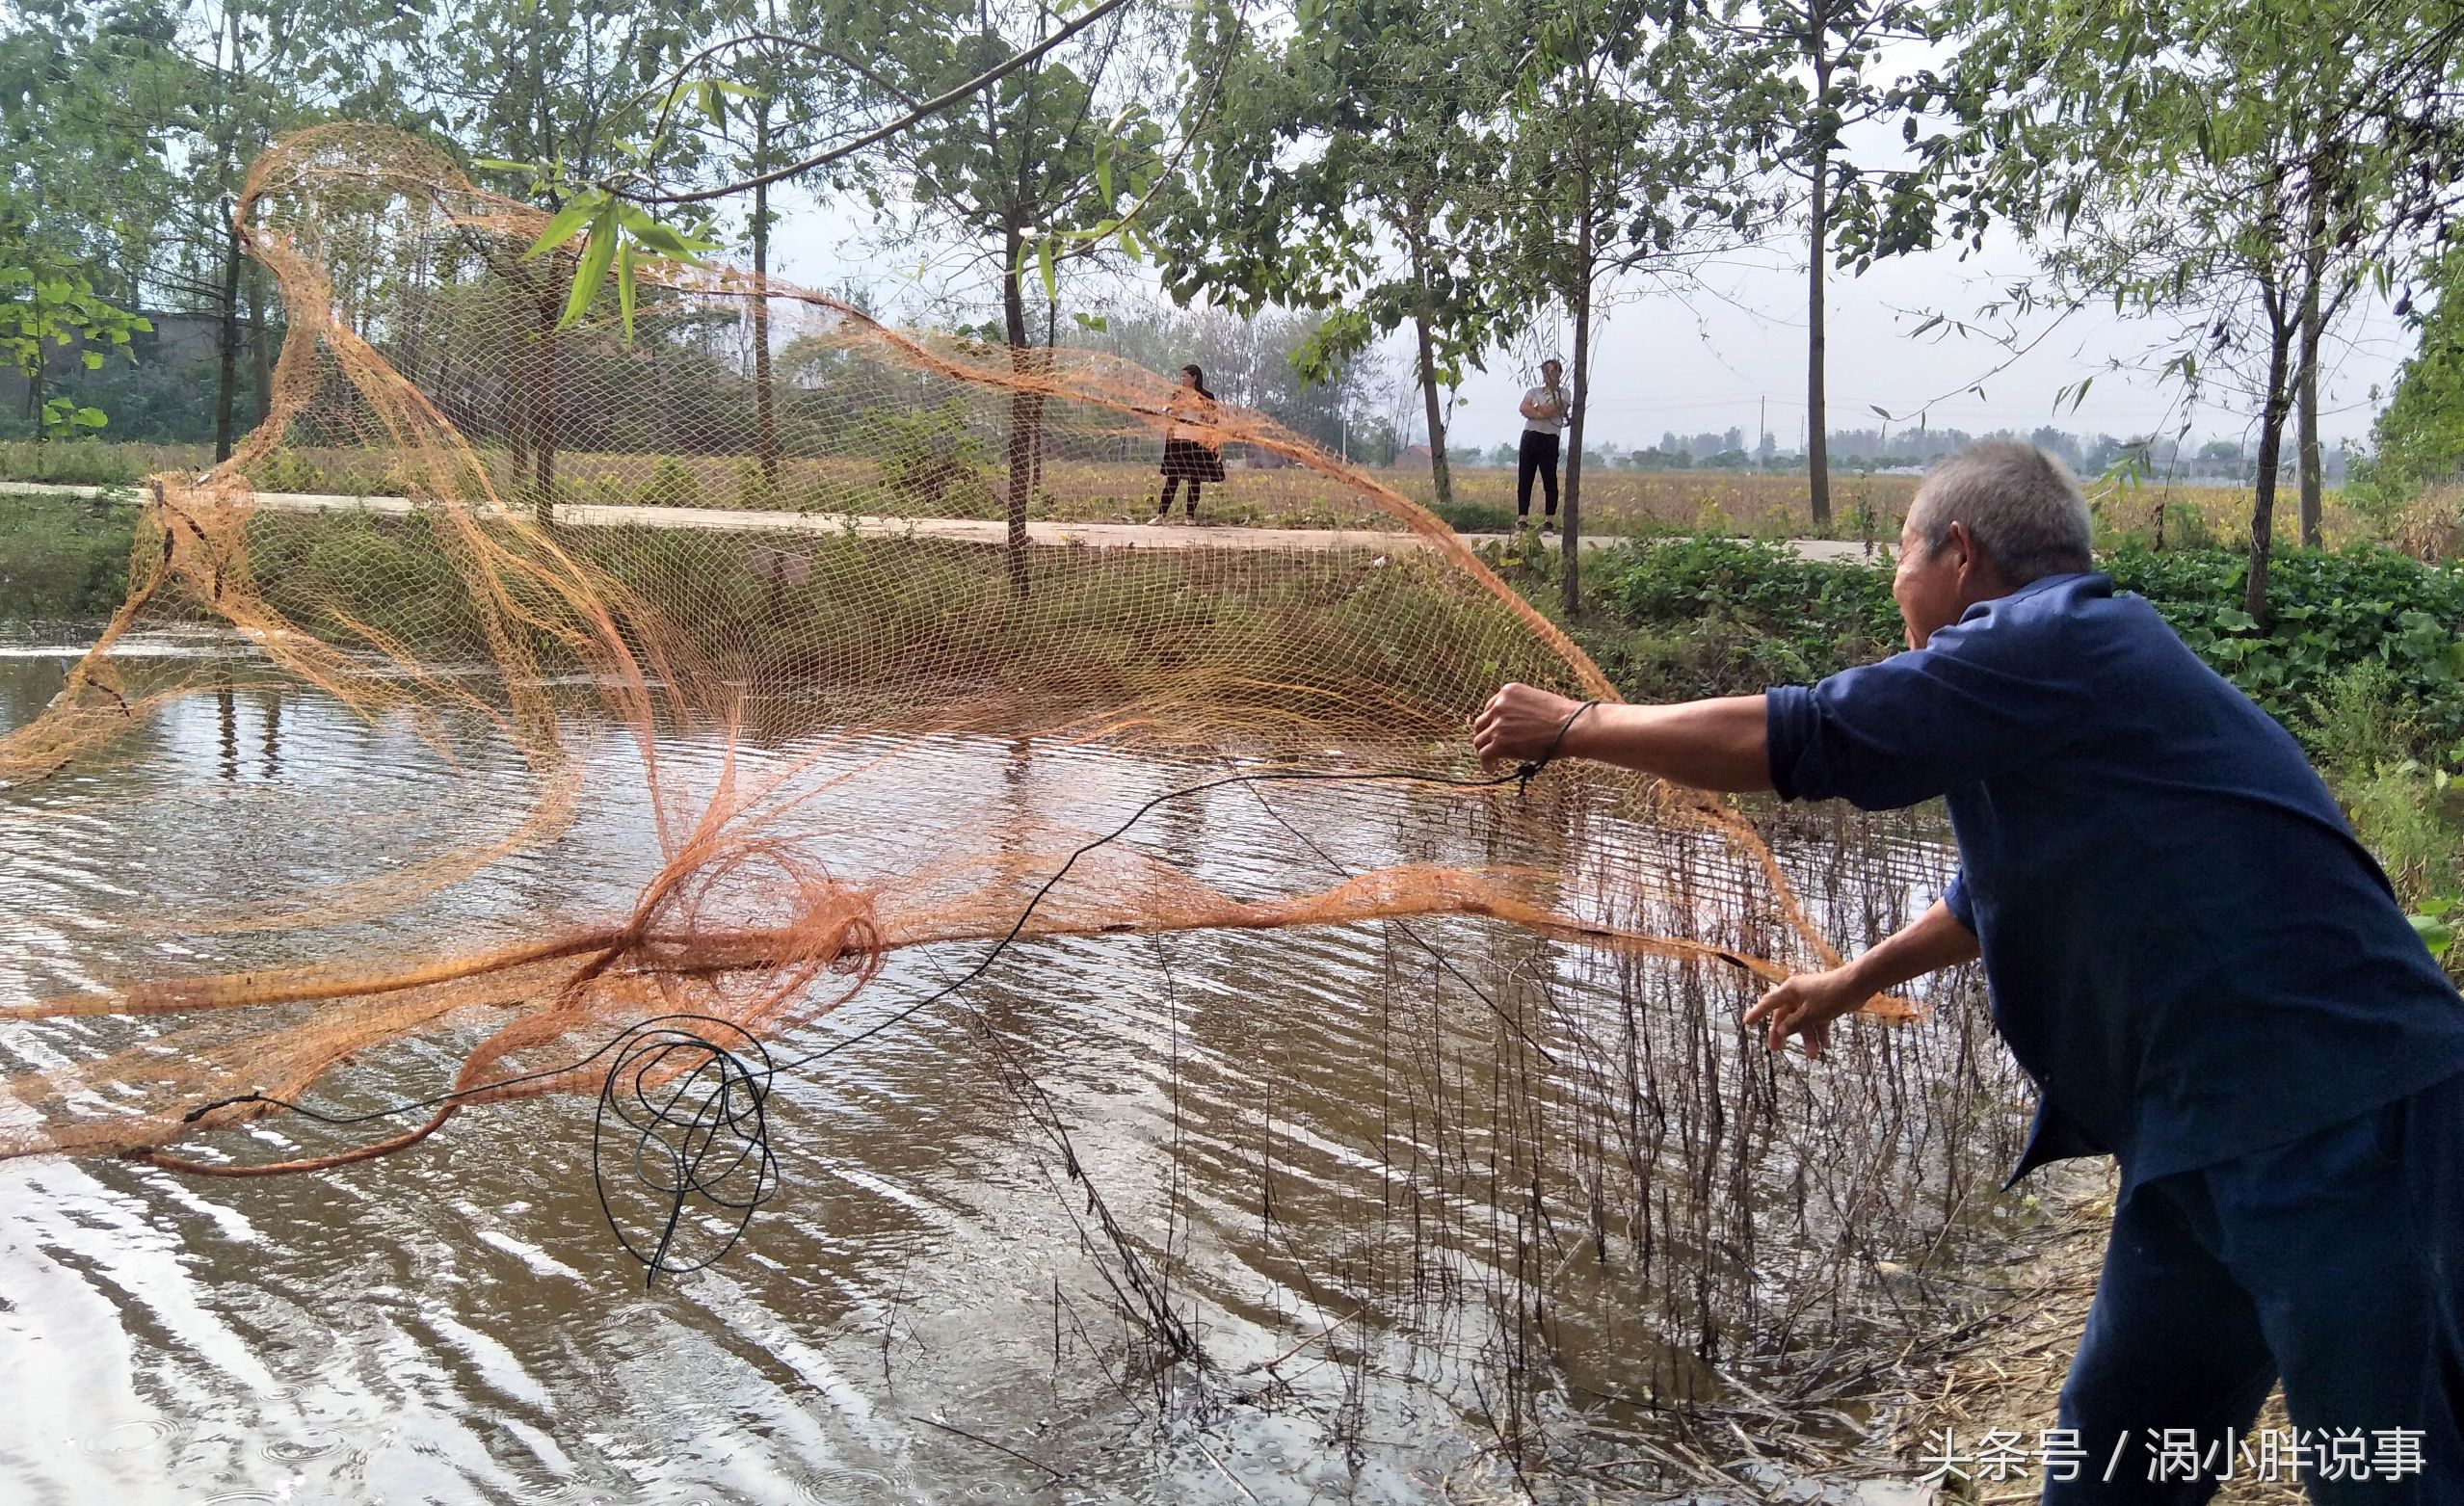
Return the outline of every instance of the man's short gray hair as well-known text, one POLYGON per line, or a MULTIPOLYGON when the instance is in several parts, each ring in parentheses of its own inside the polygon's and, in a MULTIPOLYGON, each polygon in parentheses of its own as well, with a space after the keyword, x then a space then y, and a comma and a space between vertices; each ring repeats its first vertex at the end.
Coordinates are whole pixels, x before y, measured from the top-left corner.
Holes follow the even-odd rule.
POLYGON ((1929 554, 1948 542, 1950 524, 1959 522, 2009 584, 2022 585, 2046 576, 2092 569, 2092 523, 2078 479, 2061 461, 2033 445, 2019 440, 1996 439, 1977 442, 1935 464, 1921 485, 1906 517, 1911 531, 1929 554))

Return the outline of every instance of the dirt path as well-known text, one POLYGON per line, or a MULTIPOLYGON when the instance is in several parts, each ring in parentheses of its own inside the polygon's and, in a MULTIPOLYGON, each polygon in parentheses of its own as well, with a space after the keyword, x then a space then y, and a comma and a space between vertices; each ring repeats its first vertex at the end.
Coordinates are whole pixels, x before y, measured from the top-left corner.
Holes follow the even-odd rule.
MULTIPOLYGON (((696 531, 933 539, 995 545, 1007 542, 1007 523, 990 519, 888 517, 868 515, 570 503, 557 507, 557 521, 575 527, 635 527, 696 531)), ((1035 521, 1026 524, 1029 542, 1040 546, 1164 549, 1343 550, 1354 549, 1401 550, 1425 548, 1424 541, 1403 530, 1269 528, 1249 526, 1035 521)), ((256 505, 288 513, 360 512, 388 516, 411 515, 415 504, 403 497, 308 493, 257 493, 256 505)), ((129 501, 141 500, 137 489, 0 481, 0 495, 51 496, 129 501)), ((1851 562, 1868 557, 1858 542, 1791 540, 1788 546, 1809 559, 1851 562)), ((1470 545, 1510 541, 1510 534, 1472 533, 1460 536, 1470 545)), ((1612 537, 1584 539, 1586 549, 1623 541, 1612 537)))

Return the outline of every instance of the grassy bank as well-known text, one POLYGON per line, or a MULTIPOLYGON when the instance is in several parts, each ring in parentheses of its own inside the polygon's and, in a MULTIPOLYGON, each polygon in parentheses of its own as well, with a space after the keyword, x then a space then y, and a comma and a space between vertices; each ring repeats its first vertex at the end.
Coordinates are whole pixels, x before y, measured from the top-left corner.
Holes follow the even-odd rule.
POLYGON ((107 618, 126 594, 127 566, 138 509, 132 505, 50 497, 0 497, 0 618, 21 621, 90 621, 107 618))
MULTIPOLYGON (((1475 678, 1562 677, 1562 666, 1493 597, 1424 551, 1041 548, 1029 552, 1028 594, 1014 591, 1007 551, 968 542, 846 532, 778 534, 590 527, 560 531, 558 545, 613 582, 603 594, 642 650, 666 655, 664 674, 700 674, 737 685, 831 691, 888 708, 945 705, 956 686, 1073 716, 1134 703, 1179 708, 1208 736, 1326 719, 1356 706, 1364 732, 1392 731, 1396 712, 1456 705, 1475 678)), ((290 622, 330 643, 400 647, 435 664, 488 660, 491 642, 470 587, 425 519, 358 512, 261 512, 247 524, 249 580, 290 622)), ((99 621, 119 604, 138 510, 51 498, 0 498, 0 619, 99 621)), ((588 636, 570 600, 508 574, 508 608, 529 624, 530 648, 551 673, 581 668, 571 646, 588 636)))

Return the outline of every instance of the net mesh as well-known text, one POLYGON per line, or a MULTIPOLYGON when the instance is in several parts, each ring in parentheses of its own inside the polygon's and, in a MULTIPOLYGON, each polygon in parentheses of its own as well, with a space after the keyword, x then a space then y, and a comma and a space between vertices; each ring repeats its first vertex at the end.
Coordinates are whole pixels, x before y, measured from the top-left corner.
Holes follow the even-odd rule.
MULTIPOLYGON (((440 154, 389 131, 336 125, 289 138, 254 166, 237 216, 289 314, 268 419, 208 473, 152 478, 124 604, 42 715, 0 740, 0 779, 22 786, 132 753, 156 708, 255 680, 320 694, 390 737, 414 738, 433 776, 411 819, 351 832, 363 860, 225 852, 244 896, 115 917, 126 928, 279 935, 281 963, 225 974, 119 977, 0 1011, 12 1021, 59 1021, 52 1068, 13 1081, 0 1152, 129 1153, 226 1175, 328 1165, 410 1145, 473 1102, 602 1090, 611 1033, 677 1014, 767 1041, 843 1005, 901 948, 1023 934, 1325 924, 1424 914, 1482 915, 1584 945, 1760 971, 1838 960, 1750 825, 1722 804, 1643 782, 1583 776, 1740 847, 1768 881, 1752 927, 1773 961, 1695 937, 1646 935, 1561 906, 1559 875, 1512 865, 1514 821, 1564 823, 1566 806, 1502 789, 1436 791, 1433 801, 1481 804, 1505 832, 1493 866, 1404 863, 1341 880, 1300 862, 1283 892, 1229 894, 1164 844, 1129 839, 1079 854, 1114 818, 1011 820, 1002 790, 936 781, 928 751, 958 736, 1087 745, 1214 772, 1413 769, 1462 774, 1465 719, 1504 679, 1613 700, 1600 670, 1425 510, 1250 411, 1190 402, 1172 380, 1100 354, 902 332, 833 299, 721 267, 643 264, 629 335, 611 291, 578 326, 559 330, 573 251, 526 256, 547 216, 472 188, 440 154), (494 934, 453 910, 455 886, 519 854, 623 850, 649 877, 600 914, 556 900, 494 934), (409 1125, 316 1130, 271 1162, 228 1131, 278 1110, 247 1095, 363 1106, 394 1096, 441 1052, 457 1097, 409 1125), (1261 498, 1307 528, 1141 528, 1176 453, 1180 470, 1261 498), (144 629, 203 621, 237 630, 250 652, 187 663, 123 652, 144 629)), ((652 1061, 646 1085, 691 1068, 652 1061)))

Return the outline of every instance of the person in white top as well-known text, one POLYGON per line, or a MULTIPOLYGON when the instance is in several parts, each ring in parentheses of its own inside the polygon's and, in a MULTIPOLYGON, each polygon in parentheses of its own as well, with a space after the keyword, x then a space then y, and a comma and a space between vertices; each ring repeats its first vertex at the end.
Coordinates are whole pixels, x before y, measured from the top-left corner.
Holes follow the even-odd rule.
POLYGON ((1563 432, 1570 410, 1570 398, 1563 383, 1561 363, 1553 358, 1541 363, 1542 383, 1528 389, 1519 408, 1525 424, 1521 442, 1517 489, 1517 525, 1527 523, 1534 476, 1540 477, 1545 499, 1544 529, 1553 528, 1559 499, 1557 467, 1563 432))

